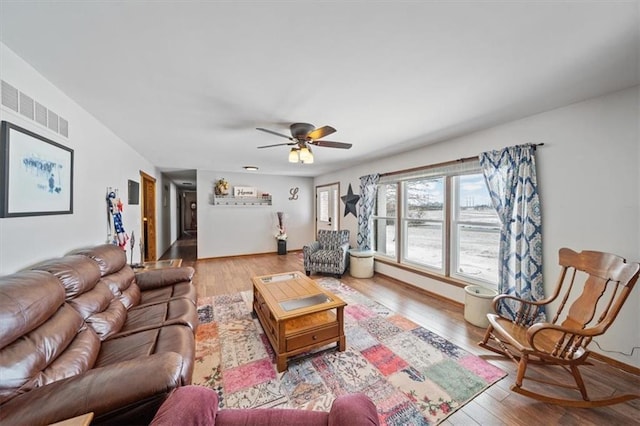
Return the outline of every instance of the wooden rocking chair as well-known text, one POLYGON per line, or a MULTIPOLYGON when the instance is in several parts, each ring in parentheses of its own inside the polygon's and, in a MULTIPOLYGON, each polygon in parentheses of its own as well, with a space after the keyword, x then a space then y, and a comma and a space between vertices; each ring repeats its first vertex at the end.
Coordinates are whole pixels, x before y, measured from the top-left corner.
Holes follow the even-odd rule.
POLYGON ((506 302, 516 306, 517 317, 513 320, 494 314, 488 314, 489 325, 480 346, 511 358, 518 366, 516 381, 510 390, 547 403, 576 407, 597 407, 619 403, 640 397, 640 395, 628 394, 590 401, 578 367, 586 363, 591 351, 586 348, 594 337, 604 334, 613 322, 638 279, 640 268, 639 263, 628 263, 622 258, 611 254, 593 251, 585 251, 578 253, 563 247, 559 252, 559 260, 562 270, 554 294, 545 300, 537 302, 528 302, 509 295, 499 295, 494 300, 494 310, 499 313, 498 306, 506 302), (574 377, 576 385, 526 376, 525 372, 529 363, 560 366, 574 377), (580 391, 582 399, 566 399, 554 397, 523 388, 524 378, 537 382, 580 391), (551 321, 534 323, 540 306, 548 304, 556 300, 560 301, 557 312, 551 321))

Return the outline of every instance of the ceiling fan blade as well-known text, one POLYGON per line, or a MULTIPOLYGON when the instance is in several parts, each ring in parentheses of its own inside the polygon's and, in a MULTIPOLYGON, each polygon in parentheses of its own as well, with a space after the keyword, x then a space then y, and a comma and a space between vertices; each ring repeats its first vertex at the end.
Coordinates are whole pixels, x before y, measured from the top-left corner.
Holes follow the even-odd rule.
POLYGON ((278 136, 283 137, 290 140, 292 140, 294 139, 290 136, 285 135, 268 129, 262 128, 255 128, 258 130, 272 134, 278 136))
POLYGON ((330 141, 317 140, 315 141, 308 142, 308 143, 315 146, 324 147, 337 148, 344 149, 348 149, 352 147, 352 145, 353 144, 340 142, 330 141))
POLYGON ((336 131, 337 130, 330 126, 323 126, 312 131, 307 135, 307 139, 315 140, 320 139, 336 132, 336 131))
POLYGON ((275 144, 263 146, 256 147, 259 149, 264 148, 266 148, 279 146, 290 145, 297 145, 297 143, 281 143, 279 144, 275 144))

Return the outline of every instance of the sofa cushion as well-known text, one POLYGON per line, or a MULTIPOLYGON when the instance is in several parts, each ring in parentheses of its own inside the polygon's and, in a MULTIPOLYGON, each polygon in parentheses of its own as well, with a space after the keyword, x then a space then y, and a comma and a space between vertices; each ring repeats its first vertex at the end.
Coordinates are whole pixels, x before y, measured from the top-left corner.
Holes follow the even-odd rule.
POLYGON ((325 250, 321 249, 310 255, 312 263, 323 264, 337 264, 341 262, 343 257, 343 253, 338 250, 325 250))
POLYGON ((126 255, 125 251, 115 245, 109 244, 105 244, 93 247, 87 247, 73 250, 67 254, 76 254, 86 256, 92 259, 98 263, 101 274, 103 276, 120 271, 126 264, 126 255))
POLYGON ((190 329, 182 325, 169 325, 159 328, 151 329, 121 336, 117 336, 102 342, 100 351, 94 367, 108 366, 119 362, 131 360, 149 355, 158 353, 175 352, 182 355, 184 361, 181 372, 182 384, 189 384, 191 380, 195 355, 195 337, 190 329))
POLYGON ((101 282, 108 286, 114 296, 128 309, 139 304, 141 299, 141 293, 139 288, 135 281, 135 276, 133 270, 128 265, 119 271, 102 277, 101 282))
POLYGON ((177 353, 165 353, 141 358, 116 364, 105 368, 95 368, 83 374, 58 381, 18 396, 0 406, 0 425, 46 425, 75 417, 90 412, 95 413, 92 424, 129 425, 148 425, 160 406, 174 388, 180 385, 180 374, 183 358, 177 353))
MULTIPOLYGON (((126 289, 134 283, 134 275, 130 268, 128 272, 124 269, 102 277, 98 263, 87 256, 81 255, 69 255, 64 257, 50 260, 40 263, 33 268, 44 270, 56 276, 64 287, 67 301, 95 331, 102 341, 120 331, 127 318, 126 309, 121 301, 122 297, 121 289, 126 289)), ((136 301, 135 292, 133 297, 124 299, 129 302, 136 301)))
POLYGON ((153 328, 173 324, 181 324, 190 327, 194 334, 198 323, 197 311, 192 302, 186 299, 174 299, 163 303, 134 307, 127 312, 127 318, 125 326, 121 329, 119 334, 124 333, 128 333, 137 329, 153 328))
POLYGON ((124 325, 128 318, 126 309, 122 303, 117 299, 113 299, 106 309, 95 313, 86 318, 86 323, 94 330, 101 340, 105 340, 115 334, 122 331, 124 325))
POLYGON ((42 262, 32 267, 33 270, 40 270, 49 272, 57 277, 64 287, 67 299, 73 298, 94 288, 100 278, 100 270, 97 263, 86 257, 77 255, 78 256, 67 256, 60 258, 53 259, 42 262))
POLYGON ((26 271, 0 277, 0 349, 25 334, 34 329, 47 320, 64 302, 65 295, 64 290, 57 278, 47 272, 39 271, 26 271))
POLYGON ((86 319, 92 315, 106 310, 114 297, 108 287, 102 283, 97 284, 91 290, 77 296, 68 300, 68 302, 73 308, 77 310, 84 319, 86 319))
POLYGON ((16 395, 61 379, 79 374, 91 368, 96 360, 100 345, 98 338, 92 330, 86 328, 82 319, 78 313, 67 304, 63 304, 47 321, 17 340, 0 350, 0 401, 4 401, 16 395))
POLYGON ((141 294, 140 305, 154 304, 164 302, 169 300, 183 298, 189 300, 195 305, 197 298, 195 285, 190 282, 180 282, 163 288, 159 288, 143 291, 141 294))
POLYGON ((124 305, 126 309, 130 309, 130 308, 141 304, 142 299, 142 295, 140 289, 134 281, 131 285, 118 296, 118 300, 124 305))
POLYGON ((140 288, 144 291, 156 288, 160 288, 183 282, 188 282, 192 280, 195 271, 192 267, 186 266, 188 267, 165 268, 152 270, 136 273, 136 281, 140 288))

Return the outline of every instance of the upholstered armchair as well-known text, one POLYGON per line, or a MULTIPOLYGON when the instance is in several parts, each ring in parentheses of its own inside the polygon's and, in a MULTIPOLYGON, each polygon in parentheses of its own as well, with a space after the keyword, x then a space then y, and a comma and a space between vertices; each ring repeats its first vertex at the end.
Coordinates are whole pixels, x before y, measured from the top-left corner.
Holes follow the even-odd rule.
POLYGON ((303 247, 304 261, 304 266, 307 276, 314 272, 320 272, 332 274, 339 278, 347 270, 349 259, 348 253, 349 247, 349 230, 319 230, 317 240, 303 247))

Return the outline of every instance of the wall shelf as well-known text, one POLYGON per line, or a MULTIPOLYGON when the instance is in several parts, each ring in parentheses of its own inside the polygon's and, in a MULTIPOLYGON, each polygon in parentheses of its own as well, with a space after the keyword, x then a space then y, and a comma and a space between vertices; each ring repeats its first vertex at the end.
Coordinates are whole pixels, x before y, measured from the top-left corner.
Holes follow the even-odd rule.
POLYGON ((214 205, 242 206, 268 206, 272 205, 272 200, 271 196, 251 197, 236 197, 229 195, 214 195, 213 200, 214 205))

